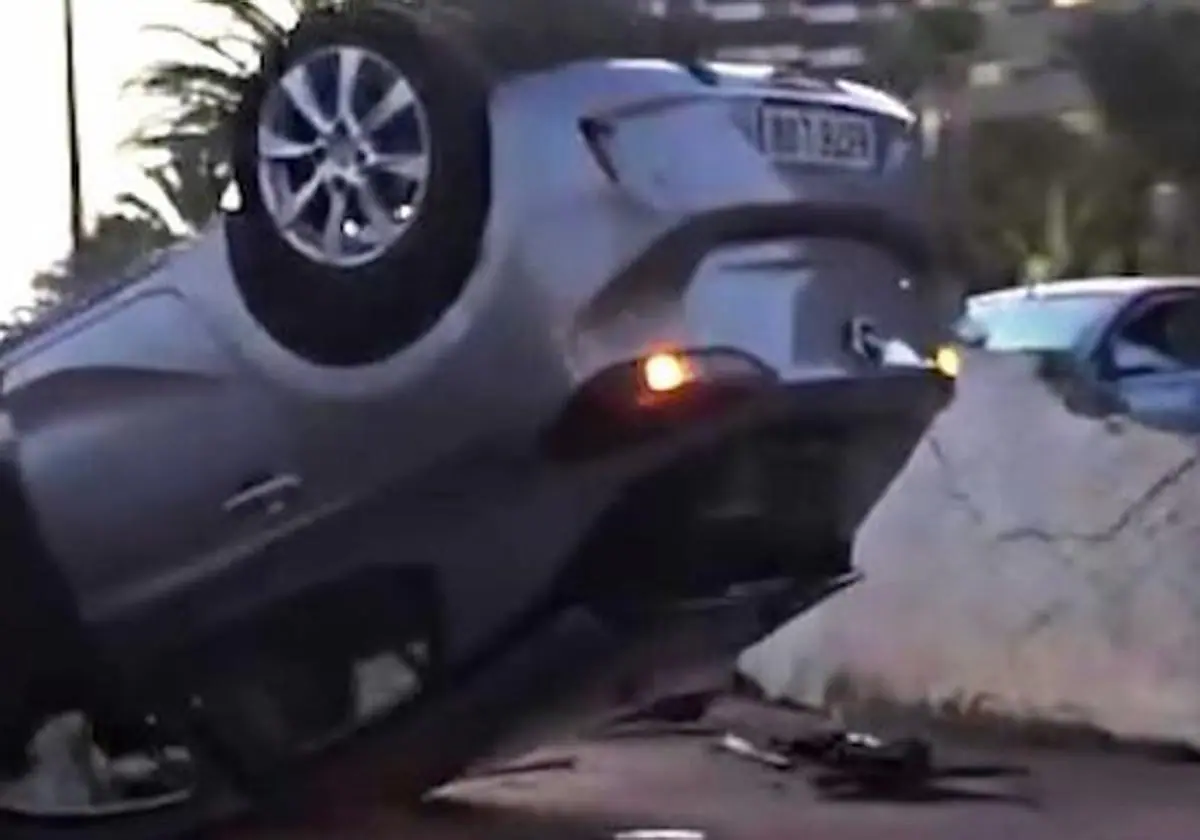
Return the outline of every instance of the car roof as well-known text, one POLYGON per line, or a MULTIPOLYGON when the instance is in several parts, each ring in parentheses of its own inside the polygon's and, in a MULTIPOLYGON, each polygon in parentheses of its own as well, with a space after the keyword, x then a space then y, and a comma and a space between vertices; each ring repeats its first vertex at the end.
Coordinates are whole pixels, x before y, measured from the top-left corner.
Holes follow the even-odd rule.
POLYGON ((1121 297, 1134 295, 1147 291, 1167 289, 1187 288, 1200 290, 1200 277, 1182 276, 1105 276, 1067 279, 1027 286, 1017 286, 978 294, 968 297, 969 303, 986 305, 1027 298, 1042 299, 1080 295, 1104 295, 1121 297))

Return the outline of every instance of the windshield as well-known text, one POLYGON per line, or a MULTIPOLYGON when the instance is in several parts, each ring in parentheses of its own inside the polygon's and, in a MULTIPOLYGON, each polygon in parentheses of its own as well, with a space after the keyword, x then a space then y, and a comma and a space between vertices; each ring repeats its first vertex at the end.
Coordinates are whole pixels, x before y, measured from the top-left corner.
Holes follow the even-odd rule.
POLYGON ((957 329, 960 338, 965 338, 972 333, 981 334, 983 348, 998 351, 1041 351, 1068 350, 1076 344, 1086 329, 1104 315, 1117 300, 1117 296, 1100 294, 1064 294, 1055 296, 1014 298, 993 302, 972 302, 957 329))

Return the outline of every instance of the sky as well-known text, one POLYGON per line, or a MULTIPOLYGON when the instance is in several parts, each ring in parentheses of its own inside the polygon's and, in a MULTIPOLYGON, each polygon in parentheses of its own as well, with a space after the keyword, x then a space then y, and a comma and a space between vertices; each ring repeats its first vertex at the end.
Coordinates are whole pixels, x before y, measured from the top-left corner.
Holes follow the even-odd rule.
MULTIPOLYGON (((3 93, 7 103, 5 130, 0 133, 0 160, 4 160, 7 180, 0 206, 0 228, 5 234, 0 246, 0 315, 29 299, 28 279, 65 255, 69 239, 69 216, 61 0, 42 0, 22 6, 22 20, 11 48, 0 51, 0 78, 5 80, 3 93)), ((192 0, 75 0, 76 60, 85 203, 89 214, 105 210, 119 192, 138 187, 137 167, 128 154, 119 150, 120 142, 150 113, 148 103, 122 91, 123 83, 149 62, 169 57, 186 58, 187 48, 177 40, 143 30, 148 24, 169 23, 212 32, 219 27, 212 15, 197 9, 192 0)))

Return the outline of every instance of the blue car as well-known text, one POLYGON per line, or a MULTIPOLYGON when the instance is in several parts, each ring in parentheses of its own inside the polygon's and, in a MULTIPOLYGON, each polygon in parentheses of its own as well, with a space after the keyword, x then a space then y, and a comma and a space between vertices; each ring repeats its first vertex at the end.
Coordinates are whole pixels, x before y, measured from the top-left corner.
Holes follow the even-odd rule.
POLYGON ((1200 432, 1200 278, 1174 277, 1105 277, 1069 280, 979 294, 970 298, 955 331, 960 343, 1002 353, 1034 353, 1042 358, 1042 370, 1063 388, 1070 409, 1092 414, 1125 414, 1145 424, 1174 431, 1200 432))

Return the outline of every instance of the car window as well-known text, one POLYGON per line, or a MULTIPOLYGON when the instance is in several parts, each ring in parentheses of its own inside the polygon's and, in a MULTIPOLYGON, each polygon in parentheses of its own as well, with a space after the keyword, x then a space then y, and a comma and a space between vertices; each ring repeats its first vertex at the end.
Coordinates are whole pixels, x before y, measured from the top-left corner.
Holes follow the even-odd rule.
POLYGON ((1044 351, 1067 350, 1073 347, 1088 329, 1113 309, 1120 297, 1108 294, 1060 294, 1062 295, 1020 297, 993 302, 979 301, 968 304, 968 311, 958 331, 960 336, 978 329, 983 339, 982 346, 994 351, 1044 351))
POLYGON ((1108 349, 1113 373, 1120 376, 1130 376, 1176 372, 1200 367, 1200 298, 1189 296, 1158 302, 1148 307, 1125 325, 1113 336, 1108 349))

